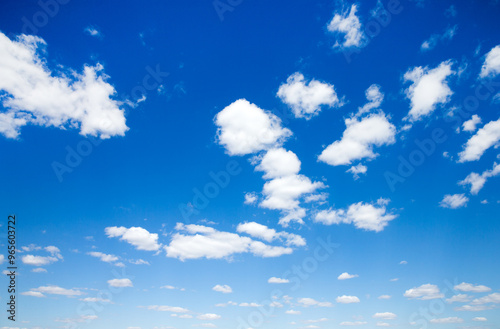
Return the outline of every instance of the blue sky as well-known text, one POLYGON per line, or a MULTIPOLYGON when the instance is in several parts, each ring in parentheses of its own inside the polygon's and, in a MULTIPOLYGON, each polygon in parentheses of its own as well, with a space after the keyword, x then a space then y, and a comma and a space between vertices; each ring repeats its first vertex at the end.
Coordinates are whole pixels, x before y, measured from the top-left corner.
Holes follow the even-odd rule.
MULTIPOLYGON (((205 327, 248 329, 374 327, 425 328, 496 328, 500 326, 499 243, 500 40, 499 1, 276 1, 270 2, 246 0, 118 2, 44 0, 2 2, 0 13, 0 174, 3 215, 0 265, 6 270, 7 214, 17 215, 18 317, 15 324, 2 314, 0 328, 91 328, 144 329, 205 327)), ((9 296, 2 288, 2 305, 9 296)))

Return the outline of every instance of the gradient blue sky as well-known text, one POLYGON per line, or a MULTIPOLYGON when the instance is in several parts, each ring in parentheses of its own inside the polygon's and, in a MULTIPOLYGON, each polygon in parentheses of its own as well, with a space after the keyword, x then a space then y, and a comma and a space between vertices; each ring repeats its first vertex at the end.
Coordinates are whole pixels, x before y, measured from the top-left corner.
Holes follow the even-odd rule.
MULTIPOLYGON (((17 215, 18 318, 15 324, 1 316, 0 328, 43 328, 144 329, 205 327, 247 329, 374 327, 423 328, 500 328, 499 236, 500 46, 499 1, 244 1, 115 1, 43 0, 39 1, 3 1, 0 5, 0 196, 5 220, 1 224, 1 265, 5 271, 7 214, 17 215)), ((1 288, 1 304, 8 298, 6 289, 1 288)))

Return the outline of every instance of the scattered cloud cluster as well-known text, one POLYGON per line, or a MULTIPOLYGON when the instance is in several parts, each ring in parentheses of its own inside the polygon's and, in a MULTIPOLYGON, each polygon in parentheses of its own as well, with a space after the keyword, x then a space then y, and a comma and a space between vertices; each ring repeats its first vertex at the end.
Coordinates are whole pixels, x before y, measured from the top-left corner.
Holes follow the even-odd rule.
POLYGON ((366 42, 366 37, 362 29, 362 25, 359 18, 356 14, 358 7, 356 4, 352 4, 349 10, 347 10, 341 13, 336 13, 332 19, 328 24, 327 28, 329 32, 334 33, 338 37, 342 37, 344 39, 338 38, 333 48, 345 49, 346 48, 355 47, 360 48, 364 46, 366 42))

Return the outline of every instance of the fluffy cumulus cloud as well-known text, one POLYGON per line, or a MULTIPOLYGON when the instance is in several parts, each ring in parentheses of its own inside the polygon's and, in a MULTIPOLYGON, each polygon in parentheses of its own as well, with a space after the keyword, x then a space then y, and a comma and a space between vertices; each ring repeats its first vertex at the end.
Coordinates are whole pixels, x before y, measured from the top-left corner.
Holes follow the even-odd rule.
POLYGON ((298 298, 298 303, 302 306, 306 307, 310 306, 325 307, 331 307, 334 305, 330 302, 321 302, 316 300, 312 298, 300 298, 299 300, 298 298))
POLYGON ((471 305, 480 305, 490 303, 500 303, 500 293, 494 293, 478 298, 474 299, 471 303, 471 305))
POLYGON ((248 192, 250 193, 245 193, 244 198, 244 204, 248 204, 248 205, 256 203, 258 199, 258 196, 253 192, 248 192))
POLYGON ((294 221, 299 223, 303 223, 302 219, 305 215, 305 210, 300 207, 300 198, 307 194, 311 194, 317 190, 326 187, 322 182, 313 182, 306 176, 298 174, 299 175, 290 175, 276 178, 265 183, 262 192, 264 199, 260 204, 261 207, 276 210, 281 210, 286 215, 280 219, 279 223, 284 226, 287 226, 289 222, 294 221))
POLYGON ((435 110, 438 104, 447 104, 453 93, 449 87, 447 82, 447 78, 455 73, 452 69, 452 65, 451 61, 446 61, 441 63, 438 67, 431 69, 427 67, 415 67, 407 71, 404 76, 405 82, 413 82, 405 91, 408 99, 410 99, 411 107, 406 119, 410 121, 417 121, 430 114, 435 110))
POLYGON ((364 165, 360 163, 359 165, 353 166, 346 171, 352 174, 353 174, 353 178, 356 180, 359 179, 360 176, 358 175, 362 174, 366 174, 367 170, 367 167, 364 165))
POLYGON ((336 13, 327 26, 328 31, 334 33, 338 38, 333 48, 345 49, 343 48, 358 47, 363 47, 366 42, 366 38, 362 29, 362 25, 356 13, 358 9, 357 5, 353 4, 350 9, 341 13, 336 13))
POLYGON ((365 325, 368 323, 365 321, 345 321, 338 324, 341 326, 360 326, 365 325))
POLYGON ((212 290, 223 293, 232 293, 232 288, 228 285, 215 285, 212 289, 212 290))
POLYGON ((500 73, 500 45, 497 45, 488 52, 485 59, 484 63, 481 69, 480 76, 480 77, 484 78, 488 76, 492 77, 495 76, 500 73))
POLYGON ((116 237, 120 237, 120 239, 136 247, 137 250, 155 251, 160 249, 161 245, 162 244, 158 244, 158 234, 152 233, 141 227, 135 227, 127 228, 123 226, 119 227, 113 226, 115 227, 106 227, 105 230, 106 235, 111 238, 116 237))
POLYGON ((378 155, 372 148, 395 143, 396 128, 388 119, 384 113, 380 112, 371 114, 361 119, 354 117, 345 119, 346 128, 341 140, 336 141, 325 148, 319 156, 318 160, 333 166, 344 165, 350 165, 352 161, 364 159, 375 159, 378 155))
POLYGON ((481 123, 482 121, 480 117, 478 115, 474 114, 471 118, 463 123, 462 128, 465 131, 470 132, 474 132, 476 129, 477 125, 481 123))
POLYGON ((216 320, 221 318, 221 316, 217 314, 209 313, 205 313, 207 314, 201 314, 197 316, 198 319, 203 320, 216 320))
POLYGON ((469 283, 463 282, 459 284, 454 286, 454 290, 457 290, 467 292, 477 292, 475 293, 482 292, 486 292, 491 291, 491 288, 488 287, 483 285, 477 285, 469 283))
POLYGON ((110 263, 118 260, 118 257, 114 255, 102 253, 103 252, 90 252, 87 254, 93 257, 99 258, 101 261, 110 263))
POLYGON ((21 259, 24 264, 35 266, 41 266, 50 264, 55 262, 58 261, 58 258, 50 256, 44 256, 30 255, 26 255, 21 258, 21 259))
POLYGON ((470 296, 469 296, 466 294, 456 294, 458 295, 453 295, 453 296, 447 299, 446 298, 446 302, 451 303, 457 302, 461 303, 465 303, 470 301, 470 296))
POLYGON ((350 274, 346 272, 345 272, 341 274, 340 274, 337 279, 340 280, 352 279, 353 278, 360 277, 356 274, 350 274))
POLYGON ((443 199, 440 203, 440 206, 444 208, 456 209, 459 208, 464 207, 466 206, 468 201, 470 199, 463 194, 454 194, 452 195, 445 195, 443 199))
POLYGON ((215 123, 218 127, 217 132, 217 140, 220 145, 224 146, 229 155, 245 155, 272 148, 280 145, 285 139, 291 135, 291 130, 281 127, 281 120, 273 114, 267 112, 244 99, 239 99, 228 106, 218 113, 215 118, 215 123))
POLYGON ((353 224, 357 228, 371 231, 380 232, 387 226, 389 222, 397 217, 397 215, 387 212, 386 205, 389 200, 381 199, 375 204, 360 202, 350 205, 347 210, 341 209, 335 209, 323 210, 317 213, 314 218, 314 221, 327 225, 346 223, 347 224, 353 224))
POLYGON ((415 287, 405 291, 404 296, 410 299, 414 299, 427 300, 433 299, 444 298, 444 294, 442 294, 437 286, 432 284, 424 284, 418 287, 415 287))
POLYGON ((336 298, 336 302, 339 303, 346 304, 355 303, 359 303, 360 301, 358 297, 354 296, 343 295, 336 298))
MULTIPOLYGON (((189 225, 178 223, 176 226, 177 233, 173 234, 170 244, 165 247, 167 257, 177 258, 181 260, 202 258, 213 259, 228 258, 234 254, 243 253, 251 253, 257 256, 264 257, 276 257, 287 254, 291 254, 293 251, 292 247, 275 246, 251 239, 234 233, 219 231, 211 227, 191 224, 189 225)), ((298 245, 292 237, 290 244, 298 245)))
POLYGON ((456 24, 455 26, 447 28, 443 33, 439 34, 435 34, 431 35, 431 37, 423 42, 420 49, 423 52, 431 50, 436 47, 439 42, 442 41, 451 40, 455 35, 458 27, 456 24))
POLYGON ((342 105, 336 93, 333 85, 313 79, 307 82, 302 74, 298 72, 296 72, 286 79, 288 80, 280 86, 277 95, 283 103, 289 106, 296 118, 304 118, 309 119, 319 114, 321 110, 322 106, 329 107, 338 107, 342 105))
POLYGON ((107 281, 110 287, 133 287, 133 284, 131 280, 127 278, 123 278, 125 279, 112 279, 107 281))
POLYGON ((268 283, 280 284, 289 283, 289 280, 287 279, 280 278, 274 277, 272 277, 268 279, 268 283))
POLYGON ((76 128, 80 130, 80 134, 98 136, 105 138, 118 135, 123 136, 128 129, 125 122, 124 110, 119 108, 120 103, 111 97, 116 93, 114 87, 106 81, 109 77, 103 73, 103 67, 99 64, 92 66, 85 65, 81 74, 69 69, 61 68, 59 72, 52 72, 48 67, 40 49, 46 46, 45 40, 35 36, 22 35, 13 41, 0 32, 0 90, 2 94, 0 100, 4 108, 0 113, 0 133, 9 138, 17 138, 20 133, 20 128, 27 125, 51 126, 63 129, 70 128, 76 128))
POLYGON ((479 160, 485 151, 491 147, 496 145, 500 140, 500 119, 489 122, 476 132, 466 143, 462 152, 459 153, 459 162, 463 162, 474 161, 479 160))
POLYGON ((30 289, 30 291, 21 294, 25 295, 37 297, 43 297, 48 294, 57 295, 61 295, 71 297, 78 296, 83 294, 82 292, 76 289, 68 289, 53 285, 48 285, 50 286, 43 286, 36 288, 30 289))
POLYGON ((397 315, 391 312, 378 312, 380 313, 376 313, 372 316, 373 318, 389 320, 397 318, 397 315))
POLYGON ((279 232, 264 225, 254 222, 246 222, 244 223, 240 223, 237 227, 237 232, 241 233, 245 233, 255 238, 259 238, 268 242, 271 242, 275 240, 279 240, 288 246, 305 246, 306 242, 304 238, 298 235, 286 232, 279 232))
POLYGON ((488 178, 494 177, 500 174, 500 164, 494 163, 492 170, 487 170, 480 174, 473 172, 468 175, 465 179, 459 182, 460 185, 470 185, 470 193, 474 195, 478 194, 478 193, 483 187, 486 182, 488 178))
POLYGON ((371 110, 379 108, 384 98, 384 94, 380 91, 381 87, 380 86, 376 84, 372 84, 365 92, 365 96, 366 96, 368 102, 362 107, 361 106, 358 110, 357 115, 358 116, 371 111, 371 110))
POLYGON ((264 172, 263 178, 269 179, 298 174, 301 167, 301 163, 297 156, 294 152, 285 150, 284 148, 275 148, 277 149, 272 149, 265 153, 260 160, 260 163, 256 166, 256 170, 264 172))

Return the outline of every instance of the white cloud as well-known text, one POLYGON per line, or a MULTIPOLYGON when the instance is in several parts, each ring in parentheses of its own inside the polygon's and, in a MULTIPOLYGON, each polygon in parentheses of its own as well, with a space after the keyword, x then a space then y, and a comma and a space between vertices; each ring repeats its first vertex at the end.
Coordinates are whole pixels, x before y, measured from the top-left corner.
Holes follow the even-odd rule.
POLYGON ((396 129, 394 125, 390 123, 384 112, 369 115, 360 120, 355 117, 345 119, 346 128, 344 132, 341 140, 336 141, 325 148, 317 159, 332 166, 345 165, 349 165, 355 160, 360 160, 365 158, 370 159, 376 158, 379 155, 372 150, 375 146, 379 147, 385 145, 389 145, 395 143, 395 139, 396 129))
POLYGON ((349 172, 353 174, 353 178, 356 180, 359 179, 359 174, 366 174, 367 170, 367 167, 360 163, 359 165, 353 166, 345 172, 349 172))
POLYGON ((89 26, 85 28, 84 31, 91 36, 101 38, 102 36, 101 32, 95 27, 91 26, 89 26))
POLYGON ((494 177, 500 174, 500 164, 494 163, 493 168, 489 170, 484 171, 481 175, 474 172, 470 173, 465 179, 459 182, 459 185, 470 185, 470 193, 474 195, 478 194, 478 193, 482 188, 486 182, 488 178, 494 177))
POLYGON ((112 279, 107 281, 110 287, 133 287, 132 281, 129 279, 125 278, 123 279, 112 279))
POLYGON ((268 283, 281 284, 288 283, 291 282, 287 279, 279 278, 276 277, 272 277, 268 279, 268 283))
POLYGON ((189 312, 189 310, 185 308, 179 307, 175 307, 164 305, 151 305, 146 307, 148 310, 152 310, 164 312, 181 313, 185 313, 189 312))
POLYGON ((287 246, 293 245, 294 246, 305 246, 306 242, 304 238, 298 235, 286 232, 279 232, 264 225, 254 222, 246 222, 238 224, 237 228, 237 232, 241 233, 245 233, 253 237, 262 239, 268 242, 271 242, 275 240, 280 240, 284 242, 287 246))
POLYGON ((26 255, 21 258, 21 259, 24 264, 35 266, 41 266, 50 264, 54 262, 58 261, 58 258, 50 256, 45 257, 41 256, 30 255, 26 255))
POLYGON ((381 327, 389 327, 390 325, 389 323, 378 321, 376 324, 376 326, 381 327))
POLYGON ((353 4, 349 10, 342 13, 336 13, 332 19, 329 23, 327 27, 328 31, 343 36, 343 42, 342 39, 340 44, 338 39, 333 48, 340 48, 340 49, 352 47, 363 47, 366 42, 365 40, 366 38, 362 29, 361 23, 359 19, 356 15, 357 9, 358 9, 356 4, 353 4))
POLYGON ((265 183, 262 192, 265 198, 260 204, 261 207, 276 210, 282 210, 288 215, 281 218, 279 222, 282 226, 287 226, 290 221, 295 221, 303 224, 302 218, 305 216, 305 211, 299 205, 299 198, 306 194, 314 193, 318 189, 324 188, 326 186, 321 182, 313 182, 307 177, 303 175, 291 175, 288 176, 276 178, 265 183))
POLYGON ((298 298, 298 303, 305 307, 311 306, 326 307, 331 307, 334 305, 330 302, 323 302, 317 301, 311 298, 300 298, 299 300, 298 298))
POLYGON ((286 254, 291 254, 293 249, 286 247, 268 245, 234 233, 224 232, 218 231, 210 227, 192 224, 186 225, 179 223, 175 226, 178 231, 184 231, 191 235, 175 233, 169 245, 165 247, 168 257, 178 258, 181 260, 202 258, 213 259, 226 258, 236 253, 244 253, 249 252, 257 256, 266 257, 277 257, 286 254))
POLYGON ((422 52, 431 50, 435 47, 436 47, 439 41, 447 40, 451 40, 454 36, 458 27, 456 24, 455 26, 447 28, 442 34, 435 34, 431 35, 431 37, 423 42, 420 49, 422 52))
POLYGON ((244 196, 245 200, 244 199, 244 204, 249 204, 247 205, 253 204, 257 202, 258 198, 256 194, 257 193, 251 192, 250 193, 246 193, 244 196))
POLYGON ((21 295, 36 297, 40 298, 47 297, 40 292, 36 291, 28 291, 26 292, 22 292, 21 295))
POLYGON ((116 93, 113 86, 105 81, 109 78, 104 72, 101 63, 94 66, 85 65, 81 74, 66 68, 61 68, 60 72, 52 72, 47 66, 47 62, 41 55, 40 48, 44 48, 46 44, 44 40, 35 36, 20 35, 14 42, 0 32, 0 90, 6 93, 2 98, 2 102, 5 112, 0 113, 0 133, 9 138, 17 138, 20 133, 20 128, 29 124, 57 127, 61 129, 72 128, 79 128, 82 135, 98 135, 103 139, 118 135, 123 136, 128 129, 125 123, 124 110, 119 108, 120 103, 110 98, 116 93))
POLYGON ((404 296, 410 299, 414 299, 427 300, 433 299, 444 298, 444 294, 441 293, 436 285, 430 284, 424 284, 419 287, 415 287, 411 289, 405 291, 404 296))
POLYGON ((463 162, 479 160, 485 151, 491 147, 497 144, 500 140, 500 119, 490 122, 477 131, 466 143, 463 151, 459 153, 459 162, 463 162))
POLYGON ((294 152, 286 150, 282 148, 268 150, 262 158, 259 165, 256 168, 256 170, 265 172, 263 178, 268 179, 276 178, 286 176, 295 175, 300 171, 301 163, 297 156, 294 152))
POLYGON ((433 323, 439 324, 446 323, 461 323, 465 321, 461 318, 455 317, 448 317, 446 318, 439 318, 431 319, 430 322, 433 323))
POLYGON ((465 311, 476 312, 493 309, 494 307, 495 306, 487 305, 473 305, 475 306, 469 305, 462 305, 464 306, 454 308, 455 311, 465 311))
POLYGON ((392 297, 389 295, 382 295, 377 298, 383 300, 389 299, 392 297))
POLYGON ((43 286, 36 288, 31 289, 32 292, 38 292, 43 294, 47 294, 62 295, 71 297, 74 296, 82 295, 82 292, 78 290, 74 289, 67 289, 57 286, 53 285, 49 285, 47 286, 43 286))
POLYGON ((471 303, 471 305, 480 305, 490 303, 500 303, 500 293, 493 293, 486 296, 480 298, 474 299, 471 303))
POLYGON ((101 261, 110 263, 113 262, 117 261, 118 259, 119 258, 114 255, 109 254, 105 254, 101 252, 90 252, 87 254, 93 257, 99 258, 101 261))
POLYGON ((161 246, 161 244, 158 244, 158 234, 149 232, 145 229, 141 227, 136 227, 126 228, 122 226, 118 227, 114 226, 115 227, 106 227, 105 230, 106 235, 111 238, 114 237, 120 237, 120 240, 123 240, 136 247, 137 250, 141 250, 154 251, 158 250, 161 246))
POLYGON ((441 63, 438 67, 431 69, 427 67, 415 67, 407 71, 404 76, 405 82, 411 81, 412 85, 405 91, 407 97, 411 102, 411 108, 406 119, 413 122, 419 120, 433 112, 438 104, 446 104, 453 93, 448 86, 446 79, 455 73, 451 68, 452 64, 450 60, 441 63))
POLYGON ((440 206, 444 208, 456 209, 462 207, 466 206, 466 205, 469 200, 464 194, 456 194, 452 195, 445 195, 443 199, 440 203, 440 206))
POLYGON ((282 102, 290 107, 295 117, 309 119, 319 114, 322 106, 335 107, 339 107, 342 105, 336 93, 333 85, 313 79, 307 82, 302 74, 297 72, 287 78, 286 83, 281 84, 277 93, 282 102))
POLYGON ((355 296, 350 296, 344 295, 336 298, 336 302, 338 303, 347 304, 354 303, 358 303, 360 302, 359 298, 355 296))
POLYGON ((240 307, 259 307, 263 305, 253 302, 249 303, 245 302, 239 304, 240 307))
POLYGON ((353 278, 358 277, 360 277, 356 274, 350 274, 346 272, 345 272, 341 274, 340 274, 337 279, 340 280, 344 280, 353 278))
POLYGON ((365 113, 369 112, 373 109, 375 109, 379 108, 384 99, 384 95, 381 91, 380 86, 376 84, 372 84, 365 92, 365 95, 368 101, 364 106, 359 108, 357 113, 356 116, 359 116, 365 113))
POLYGON ((301 314, 301 311, 298 311, 291 309, 284 312, 287 314, 297 315, 301 314))
POLYGON ((150 263, 149 262, 142 259, 139 259, 135 260, 129 260, 130 263, 136 265, 150 265, 150 263))
POLYGON ((3 254, 0 254, 0 264, 2 264, 3 263, 5 258, 3 254))
POLYGON ((207 314, 202 314, 197 316, 198 319, 203 320, 216 320, 221 318, 221 316, 217 314, 209 313, 205 313, 207 314))
POLYGON ((37 273, 46 273, 47 271, 46 269, 42 268, 36 268, 32 270, 32 272, 37 273))
POLYGON ((292 134, 289 129, 281 127, 281 120, 273 114, 265 111, 243 99, 239 99, 228 106, 218 113, 215 117, 215 123, 218 127, 217 134, 218 143, 224 147, 229 155, 243 155, 252 153, 277 147, 287 138, 292 134))
POLYGON ((402 261, 401 260, 399 264, 401 265, 405 265, 409 263, 408 262, 404 260, 403 260, 402 261))
POLYGON ((376 313, 372 316, 373 318, 384 319, 389 320, 394 319, 398 316, 396 314, 389 312, 378 312, 380 313, 376 313))
POLYGON ((446 298, 446 302, 450 303, 459 302, 463 303, 471 301, 470 300, 470 296, 469 296, 466 294, 457 294, 459 295, 455 295, 447 299, 446 298))
POLYGON ((328 225, 344 223, 349 224, 353 223, 356 228, 378 232, 382 231, 387 226, 389 222, 398 216, 387 212, 385 204, 371 204, 360 202, 350 205, 347 210, 339 209, 335 209, 323 210, 317 213, 313 221, 328 225))
POLYGON ((480 117, 478 115, 474 114, 470 119, 464 122, 462 126, 463 130, 469 132, 473 132, 477 129, 477 125, 481 123, 482 121, 480 117))
POLYGON ((482 322, 487 321, 487 318, 483 317, 475 317, 471 319, 474 321, 482 322))
POLYGON ((232 288, 228 285, 217 285, 213 287, 212 290, 219 292, 226 293, 232 293, 232 288))
POLYGON ((367 322, 363 321, 346 321, 342 322, 338 325, 345 326, 358 326, 367 324, 367 322))
POLYGON ((202 323, 200 324, 194 324, 191 326, 195 327, 199 327, 212 328, 216 328, 216 325, 211 323, 202 323))
POLYGON ((496 46, 490 50, 486 56, 485 61, 481 69, 480 76, 482 78, 489 76, 493 77, 500 73, 500 45, 496 46))

